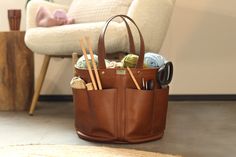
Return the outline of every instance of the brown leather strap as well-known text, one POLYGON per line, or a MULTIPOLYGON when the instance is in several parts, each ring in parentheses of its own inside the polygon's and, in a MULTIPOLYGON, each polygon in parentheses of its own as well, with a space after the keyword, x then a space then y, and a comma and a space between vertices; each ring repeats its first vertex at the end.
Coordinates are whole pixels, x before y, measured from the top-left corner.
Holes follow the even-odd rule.
POLYGON ((127 19, 131 21, 135 26, 137 29, 139 33, 140 39, 140 52, 138 62, 136 66, 136 68, 143 68, 144 53, 145 49, 144 42, 142 35, 138 27, 134 21, 129 17, 125 15, 117 15, 108 19, 107 22, 106 22, 102 32, 100 35, 98 43, 98 57, 99 63, 98 67, 101 69, 105 69, 106 68, 105 63, 105 58, 106 54, 105 47, 104 38, 106 30, 109 24, 113 19, 117 17, 121 17, 125 23, 126 25, 127 31, 129 36, 130 48, 131 52, 135 52, 134 42, 133 41, 133 37, 129 26, 126 20, 124 19, 127 19))
MULTIPOLYGON (((112 18, 109 18, 105 24, 105 25, 101 34, 100 35, 99 39, 102 37, 104 39, 100 40, 99 40, 98 47, 98 51, 99 53, 99 49, 103 51, 103 53, 101 53, 102 57, 100 57, 102 61, 103 60, 104 60, 106 58, 104 38, 106 30, 109 24, 115 17, 110 17, 112 18), (104 59, 102 59, 103 57, 104 59), (103 44, 100 44, 101 43, 103 44)), ((133 36, 131 32, 130 28, 126 20, 122 17, 121 17, 125 23, 127 30, 129 40, 130 52, 130 53, 135 54, 135 48, 134 43, 133 36)), ((102 63, 102 65, 104 64, 104 66, 103 66, 105 69, 105 62, 103 63, 101 60, 100 62, 100 66, 102 63)))

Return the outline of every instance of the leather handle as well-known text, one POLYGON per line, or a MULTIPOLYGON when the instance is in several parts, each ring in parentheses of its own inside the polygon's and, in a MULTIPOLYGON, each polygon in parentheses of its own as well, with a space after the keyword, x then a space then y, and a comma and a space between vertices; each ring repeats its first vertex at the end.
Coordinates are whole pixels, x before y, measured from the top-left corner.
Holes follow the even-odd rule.
POLYGON ((106 55, 104 39, 105 33, 109 24, 113 19, 117 17, 121 17, 125 23, 126 25, 127 30, 129 38, 130 50, 133 53, 135 53, 135 50, 133 38, 130 28, 126 20, 127 19, 134 24, 138 31, 140 38, 140 52, 138 62, 136 66, 136 68, 143 68, 144 55, 145 47, 143 37, 138 27, 134 21, 129 17, 125 15, 117 15, 112 17, 107 20, 101 34, 100 33, 98 44, 98 60, 99 62, 98 67, 101 69, 106 69, 105 60, 106 55))

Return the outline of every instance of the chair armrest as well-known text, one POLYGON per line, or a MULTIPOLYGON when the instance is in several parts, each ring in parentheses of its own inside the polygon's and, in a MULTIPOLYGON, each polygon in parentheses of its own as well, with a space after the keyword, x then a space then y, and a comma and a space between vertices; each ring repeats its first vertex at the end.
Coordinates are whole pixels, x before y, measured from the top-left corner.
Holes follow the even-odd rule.
POLYGON ((50 2, 39 0, 33 0, 29 2, 26 9, 26 30, 30 29, 31 28, 37 27, 36 24, 36 16, 38 8, 41 7, 41 6, 46 8, 53 12, 56 9, 62 9, 66 11, 67 13, 67 11, 69 7, 70 6, 62 5, 50 2))

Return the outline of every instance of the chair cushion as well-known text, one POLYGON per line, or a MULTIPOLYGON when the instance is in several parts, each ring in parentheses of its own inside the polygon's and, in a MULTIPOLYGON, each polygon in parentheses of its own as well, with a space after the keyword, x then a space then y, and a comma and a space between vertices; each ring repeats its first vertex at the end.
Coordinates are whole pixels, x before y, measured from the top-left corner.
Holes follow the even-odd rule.
MULTIPOLYGON (((51 27, 44 28, 42 27, 38 27, 27 30, 25 37, 25 43, 33 52, 42 54, 53 55, 71 55, 72 52, 79 52, 81 55, 81 49, 79 45, 79 38, 87 36, 91 39, 93 49, 97 54, 97 50, 98 40, 99 36, 105 23, 103 22, 97 22, 95 23, 88 23, 68 25, 51 27)), ((127 43, 127 39, 125 27, 122 23, 113 22, 109 25, 105 40, 107 53, 121 51, 125 51, 128 46, 127 43)))
MULTIPOLYGON (((68 11, 68 16, 72 18, 74 18, 76 23, 83 23, 92 22, 105 21, 109 18, 114 15, 121 14, 127 14, 128 10, 129 7, 132 1, 132 0, 86 0, 74 0, 71 5, 68 11)), ((119 19, 116 19, 116 21, 119 21, 119 19)))

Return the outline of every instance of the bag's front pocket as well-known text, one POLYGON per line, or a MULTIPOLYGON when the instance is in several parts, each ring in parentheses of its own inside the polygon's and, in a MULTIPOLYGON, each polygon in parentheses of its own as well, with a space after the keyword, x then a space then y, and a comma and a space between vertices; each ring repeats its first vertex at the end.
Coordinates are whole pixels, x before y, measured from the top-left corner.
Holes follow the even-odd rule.
POLYGON ((125 109, 126 114, 125 133, 127 137, 127 138, 132 139, 138 139, 138 138, 150 136, 150 135, 152 128, 153 109, 154 95, 154 91, 152 90, 142 90, 130 89, 126 89, 126 111, 125 109))
POLYGON ((169 87, 166 88, 158 89, 155 90, 154 112, 153 121, 153 126, 154 134, 158 134, 159 133, 164 132, 166 124, 167 111, 168 103, 169 87))
POLYGON ((81 132, 86 135, 91 136, 98 138, 107 138, 105 139, 114 138, 115 136, 115 108, 117 100, 117 90, 115 89, 93 90, 89 91, 85 90, 77 90, 73 89, 74 96, 75 110, 75 123, 76 129, 77 129, 81 132))

